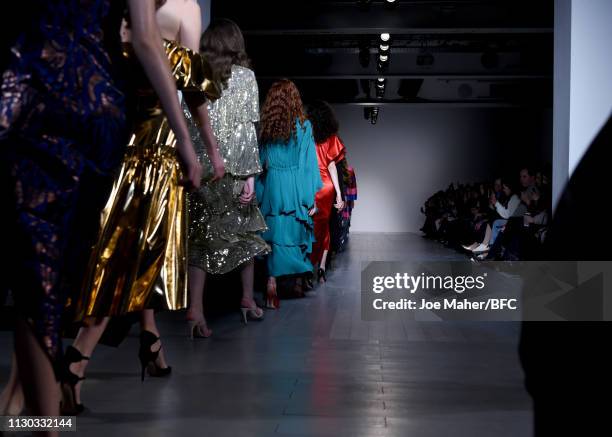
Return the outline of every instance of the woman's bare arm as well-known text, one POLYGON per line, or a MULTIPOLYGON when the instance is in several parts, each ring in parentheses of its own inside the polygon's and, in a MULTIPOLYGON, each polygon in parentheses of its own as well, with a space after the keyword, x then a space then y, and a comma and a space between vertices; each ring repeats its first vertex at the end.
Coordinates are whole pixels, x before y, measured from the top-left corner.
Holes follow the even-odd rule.
POLYGON ((177 150, 183 164, 188 184, 196 187, 200 186, 201 170, 189 134, 185 118, 179 103, 176 87, 170 72, 169 63, 162 46, 162 41, 155 18, 155 2, 151 0, 128 0, 131 26, 131 41, 134 51, 144 70, 153 88, 159 97, 170 126, 174 132, 177 140, 177 150))
POLYGON ((336 202, 334 206, 338 209, 342 209, 344 205, 339 185, 338 175, 337 170, 336 163, 333 161, 328 165, 328 169, 330 173, 331 178, 336 194, 336 202))
MULTIPOLYGON (((192 115, 198 124, 201 138, 203 141, 208 155, 213 166, 214 172, 213 180, 220 179, 224 173, 224 165, 218 149, 218 145, 213 133, 206 104, 194 105, 186 95, 185 100, 192 115)), ((196 52, 199 52, 199 43, 201 35, 201 17, 199 5, 194 1, 192 6, 192 10, 185 14, 181 22, 180 35, 180 40, 181 44, 196 52)))

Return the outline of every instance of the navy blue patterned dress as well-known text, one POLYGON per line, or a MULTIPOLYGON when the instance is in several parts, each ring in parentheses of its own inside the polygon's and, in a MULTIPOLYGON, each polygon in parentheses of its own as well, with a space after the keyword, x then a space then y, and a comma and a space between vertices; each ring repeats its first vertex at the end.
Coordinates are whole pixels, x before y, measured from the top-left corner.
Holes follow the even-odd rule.
POLYGON ((125 5, 124 1, 101 0, 40 0, 34 2, 31 24, 20 36, 12 49, 12 57, 2 77, 0 101, 0 149, 2 168, 3 209, 8 220, 8 243, 3 249, 10 262, 2 265, 7 271, 2 274, 13 294, 18 312, 25 316, 56 368, 61 355, 60 322, 67 297, 64 291, 72 267, 82 262, 70 250, 71 244, 84 240, 78 233, 84 228, 97 228, 101 204, 89 201, 91 196, 105 200, 108 194, 104 185, 95 183, 111 173, 119 165, 127 140, 125 94, 117 81, 120 49, 119 28, 125 5), (97 185, 99 190, 89 190, 97 185))

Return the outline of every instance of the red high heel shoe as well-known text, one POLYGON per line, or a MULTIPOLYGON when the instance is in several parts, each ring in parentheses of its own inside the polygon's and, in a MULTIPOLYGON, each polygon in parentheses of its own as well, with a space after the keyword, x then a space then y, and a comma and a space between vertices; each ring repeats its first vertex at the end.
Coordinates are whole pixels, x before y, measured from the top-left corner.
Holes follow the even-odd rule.
POLYGON ((280 309, 280 301, 278 297, 275 282, 274 284, 268 283, 267 287, 266 296, 266 305, 265 305, 267 309, 280 309))

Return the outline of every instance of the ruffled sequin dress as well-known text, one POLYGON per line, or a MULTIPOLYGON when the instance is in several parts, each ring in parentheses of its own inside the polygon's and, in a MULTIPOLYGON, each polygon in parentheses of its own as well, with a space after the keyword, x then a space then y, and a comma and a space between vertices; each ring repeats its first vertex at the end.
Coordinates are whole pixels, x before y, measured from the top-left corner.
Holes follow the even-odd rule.
POLYGON ((57 370, 61 354, 61 320, 67 295, 64 291, 74 259, 67 254, 73 241, 80 241, 87 237, 80 233, 87 222, 96 223, 108 192, 98 205, 87 187, 108 176, 120 163, 127 137, 125 92, 116 79, 121 77, 114 62, 120 60, 121 49, 118 33, 125 4, 121 1, 99 0, 46 0, 33 2, 31 20, 12 50, 13 55, 2 77, 0 108, 0 141, 5 260, 2 264, 2 279, 12 291, 18 312, 28 320, 35 334, 57 370))
MULTIPOLYGON (((176 310, 187 306, 186 260, 187 215, 184 190, 179 184, 181 173, 176 150, 176 139, 161 108, 161 103, 138 65, 135 56, 127 54, 134 63, 134 69, 140 73, 133 73, 137 90, 137 104, 136 125, 112 192, 102 215, 99 240, 93 250, 82 298, 78 301, 77 319, 87 316, 115 316, 150 308, 176 310)), ((220 85, 210 80, 212 73, 206 60, 198 54, 172 41, 163 41, 177 87, 189 98, 200 104, 220 96, 220 85)))
POLYGON ((265 218, 268 229, 262 236, 272 249, 267 259, 268 275, 276 277, 286 275, 301 274, 312 271, 312 265, 309 258, 314 240, 313 220, 307 213, 315 205, 315 194, 322 187, 311 123, 306 120, 303 125, 296 119, 296 134, 287 143, 277 142, 262 144, 260 148, 260 157, 264 170, 257 180, 256 189, 261 211, 265 218))
POLYGON ((254 74, 249 68, 233 65, 227 88, 223 92, 222 96, 208 106, 212 128, 225 166, 225 175, 220 181, 210 182, 213 170, 197 128, 187 109, 186 115, 190 121, 190 132, 200 160, 204 168, 204 179, 200 189, 188 194, 190 219, 189 236, 189 264, 200 268, 209 273, 222 274, 232 271, 246 261, 269 251, 269 247, 259 234, 267 229, 255 197, 251 203, 244 205, 239 202, 239 197, 247 178, 261 173, 257 135, 254 123, 259 120, 258 88, 254 74))

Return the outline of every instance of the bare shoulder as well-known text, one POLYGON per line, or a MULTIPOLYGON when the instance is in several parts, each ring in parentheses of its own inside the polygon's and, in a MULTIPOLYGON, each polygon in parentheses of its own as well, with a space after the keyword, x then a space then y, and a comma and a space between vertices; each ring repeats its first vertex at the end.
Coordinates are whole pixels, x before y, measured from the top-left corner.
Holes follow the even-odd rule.
POLYGON ((190 12, 192 13, 196 13, 196 11, 199 15, 201 13, 200 6, 197 0, 183 0, 185 4, 185 9, 190 12))

